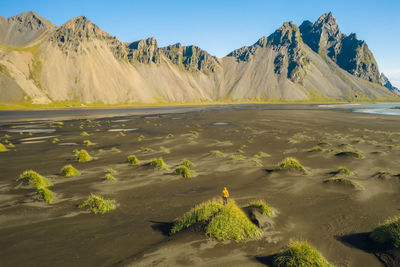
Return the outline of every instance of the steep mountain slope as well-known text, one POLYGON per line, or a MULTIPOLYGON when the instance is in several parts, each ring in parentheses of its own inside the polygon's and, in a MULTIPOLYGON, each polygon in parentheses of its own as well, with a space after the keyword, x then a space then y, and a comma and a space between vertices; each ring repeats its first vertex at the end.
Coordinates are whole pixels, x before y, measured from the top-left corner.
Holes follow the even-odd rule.
POLYGON ((48 103, 58 101, 73 101, 87 103, 105 103, 109 104, 126 103, 183 102, 242 100, 314 100, 325 101, 331 98, 346 100, 391 98, 395 96, 394 92, 383 87, 380 75, 376 81, 375 70, 379 73, 376 63, 364 42, 358 41, 354 35, 346 36, 340 33, 335 20, 331 14, 325 14, 314 24, 304 22, 300 28, 289 21, 268 37, 263 37, 251 46, 238 49, 221 59, 215 57, 195 46, 182 46, 180 43, 160 48, 155 38, 150 38, 130 43, 123 42, 105 32, 85 17, 75 17, 58 28, 31 12, 7 19, 7 23, 2 24, 13 30, 0 31, 0 102, 15 102, 26 101, 34 103, 48 103), (19 27, 28 33, 9 34, 19 27))

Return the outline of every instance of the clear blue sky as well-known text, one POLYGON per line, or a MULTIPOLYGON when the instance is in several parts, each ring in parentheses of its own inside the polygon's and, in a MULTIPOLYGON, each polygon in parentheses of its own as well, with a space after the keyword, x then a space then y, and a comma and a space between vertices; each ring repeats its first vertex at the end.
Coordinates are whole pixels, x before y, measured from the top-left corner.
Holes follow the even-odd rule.
POLYGON ((1 3, 0 16, 9 17, 25 11, 32 10, 59 26, 75 16, 86 16, 101 28, 111 34, 117 36, 120 40, 129 42, 153 36, 157 39, 159 46, 164 46, 178 42, 187 45, 192 44, 198 46, 216 56, 222 57, 237 48, 255 43, 261 36, 270 34, 286 21, 292 21, 299 25, 304 20, 310 20, 314 22, 321 14, 331 11, 338 21, 339 26, 344 33, 348 34, 352 32, 357 33, 359 39, 365 40, 375 56, 381 71, 385 72, 398 87, 400 87, 400 0, 350 0, 320 1, 308 0, 298 1, 225 0, 207 0, 203 1, 187 0, 169 0, 164 1, 150 0, 135 1, 121 0, 98 1, 82 0, 45 1, 37 0, 14 0, 1 3))

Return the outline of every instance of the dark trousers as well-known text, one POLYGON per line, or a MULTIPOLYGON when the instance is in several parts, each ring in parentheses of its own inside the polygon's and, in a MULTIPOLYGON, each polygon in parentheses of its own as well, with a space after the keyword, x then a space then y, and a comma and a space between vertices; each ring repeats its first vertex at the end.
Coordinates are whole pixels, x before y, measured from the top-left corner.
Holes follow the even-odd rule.
POLYGON ((228 202, 228 198, 227 197, 223 197, 223 203, 225 206, 228 202))

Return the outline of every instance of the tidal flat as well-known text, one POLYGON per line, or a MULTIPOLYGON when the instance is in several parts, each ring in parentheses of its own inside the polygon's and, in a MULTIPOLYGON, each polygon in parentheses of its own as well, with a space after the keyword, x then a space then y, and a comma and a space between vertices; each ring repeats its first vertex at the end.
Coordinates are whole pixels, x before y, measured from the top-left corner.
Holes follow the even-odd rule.
POLYGON ((113 117, 75 118, 71 115, 27 121, 3 121, 0 127, 0 142, 7 150, 0 153, 0 261, 2 266, 126 266, 272 266, 274 257, 284 249, 291 240, 306 240, 316 248, 328 261, 336 266, 393 266, 399 263, 399 249, 379 249, 368 236, 380 223, 399 214, 400 193, 400 116, 357 113, 305 104, 301 105, 250 105, 193 109, 180 112, 162 112, 141 110, 139 114, 119 114, 113 117), (170 231, 177 219, 196 205, 212 199, 220 199, 221 191, 225 186, 229 190, 230 198, 243 208, 252 201, 261 200, 267 202, 274 215, 263 219, 257 213, 252 220, 262 232, 261 237, 244 241, 220 241, 206 235, 195 227, 171 235, 170 231), (26 170, 33 170, 47 179, 53 185, 46 187, 55 195, 50 204, 44 201, 32 185, 22 183, 16 179, 26 170), (100 196, 111 205, 108 212, 95 214, 79 206, 94 195, 100 196), (304 171, 279 167, 286 158, 295 159, 304 167, 304 171), (187 159, 192 177, 186 178, 174 171, 187 159), (71 165, 78 171, 75 175, 65 176, 60 173, 65 165, 71 165), (76 155, 84 149, 91 160, 79 161, 76 155), (136 156, 135 164, 128 162, 128 156, 136 156))

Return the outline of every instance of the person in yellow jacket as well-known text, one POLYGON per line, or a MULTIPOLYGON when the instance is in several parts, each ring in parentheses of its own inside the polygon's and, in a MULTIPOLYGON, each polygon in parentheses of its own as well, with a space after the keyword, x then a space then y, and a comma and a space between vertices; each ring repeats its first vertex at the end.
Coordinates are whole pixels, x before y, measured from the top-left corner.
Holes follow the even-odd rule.
POLYGON ((224 189, 222 191, 223 204, 226 205, 228 201, 229 195, 229 193, 226 187, 224 187, 224 189))

